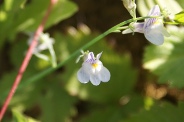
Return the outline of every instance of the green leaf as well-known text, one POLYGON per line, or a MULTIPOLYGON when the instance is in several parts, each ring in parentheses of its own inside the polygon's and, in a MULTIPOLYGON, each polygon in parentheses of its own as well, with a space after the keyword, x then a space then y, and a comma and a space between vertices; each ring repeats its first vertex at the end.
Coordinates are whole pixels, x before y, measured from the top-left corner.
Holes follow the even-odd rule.
POLYGON ((23 9, 20 8, 20 6, 25 0, 14 1, 12 0, 7 0, 7 1, 3 3, 5 4, 0 5, 0 8, 2 8, 0 11, 0 28, 1 26, 0 31, 0 48, 1 46, 7 37, 8 39, 11 38, 7 35, 11 35, 11 30, 13 30, 13 24, 17 18, 16 18, 19 12, 23 10, 23 9))
MULTIPOLYGON (((53 121, 60 121, 71 120, 71 117, 75 115, 76 113, 74 106, 76 102, 76 98, 68 94, 61 84, 60 79, 59 79, 57 74, 54 74, 42 79, 38 82, 33 83, 28 86, 24 87, 20 90, 16 91, 16 93, 13 97, 9 106, 9 108, 13 108, 22 112, 35 110, 35 105, 37 114, 31 113, 31 114, 35 115, 35 117, 40 119, 42 121, 52 122, 53 121)), ((7 90, 7 86, 8 88, 13 84, 9 81, 13 81, 15 72, 7 74, 2 80, 1 78, 0 93, 0 98, 4 98, 3 93, 7 90)), ((27 72, 32 73, 32 71, 28 69, 27 72)), ((1 101, 4 99, 0 99, 0 102, 2 103, 5 101, 1 101)), ((25 78, 29 77, 26 75, 24 75, 24 79, 25 78)))
POLYGON ((68 0, 64 2, 63 0, 62 1, 58 1, 58 2, 54 7, 51 14, 48 19, 47 24, 46 22, 46 27, 45 27, 46 29, 49 28, 49 27, 57 24, 61 21, 68 18, 74 14, 76 11, 77 13, 78 8, 76 4, 75 3, 68 0))
MULTIPOLYGON (((20 18, 21 18, 21 19, 18 23, 19 27, 18 25, 17 30, 22 31, 22 30, 27 31, 35 31, 35 30, 38 26, 40 23, 42 19, 45 14, 46 10, 45 10, 48 6, 48 4, 44 5, 46 7, 42 10, 41 11, 38 5, 42 4, 43 7, 43 3, 47 3, 47 2, 40 0, 39 2, 37 1, 30 7, 23 12, 20 18), (32 9, 32 8, 35 8, 34 13, 32 9), (23 16, 25 19, 26 20, 22 20, 22 18, 23 16), (30 23, 31 20, 34 23, 30 23), (37 13, 39 14, 34 14, 37 13)), ((46 29, 69 17, 74 14, 77 10, 78 9, 76 5, 72 2, 68 1, 58 0, 57 4, 56 4, 52 10, 50 15, 49 16, 47 22, 46 20, 46 24, 45 29, 46 29)))
MULTIPOLYGON (((13 107, 17 106, 17 107, 21 106, 23 110, 27 108, 25 107, 30 107, 34 102, 34 101, 37 97, 39 95, 38 93, 42 87, 43 86, 38 83, 39 84, 38 86, 35 84, 30 84, 29 86, 25 87, 22 88, 21 91, 16 91, 16 95, 15 93, 10 103, 10 106, 14 106, 13 107), (35 88, 36 86, 36 90, 35 88)), ((7 96, 9 91, 13 84, 13 82, 15 79, 17 74, 17 70, 13 70, 12 72, 9 72, 3 75, 2 79, 1 77, 0 88, 0 103, 4 104, 3 103, 4 101, 7 96)), ((30 77, 36 72, 32 69, 30 69, 28 68, 24 75, 23 80, 28 78, 29 77, 30 77)))
POLYGON ((131 95, 133 96, 128 96, 121 98, 120 103, 121 104, 109 104, 105 106, 106 105, 97 106, 93 106, 90 109, 90 113, 86 114, 84 114, 82 118, 78 121, 81 122, 119 122, 120 120, 128 118, 131 114, 136 113, 143 107, 143 101, 142 97, 141 97, 137 95, 131 95))
POLYGON ((170 37, 166 38, 164 44, 160 46, 157 46, 151 45, 146 48, 144 56, 144 68, 148 69, 152 72, 158 76, 158 82, 163 84, 168 84, 173 87, 180 87, 178 88, 184 87, 184 81, 183 83, 184 75, 184 71, 183 73, 184 66, 183 61, 184 63, 184 54, 183 56, 184 48, 184 34, 183 36, 184 29, 183 27, 169 26, 167 28, 171 35, 170 37))
POLYGON ((7 91, 8 93, 9 91, 6 90, 9 90, 10 89, 12 84, 13 84, 13 81, 17 73, 15 72, 9 72, 5 74, 4 73, 2 78, 1 76, 0 89, 0 96, 1 100, 0 98, 0 103, 3 104, 4 100, 7 95, 7 93, 5 93, 7 91))
POLYGON ((16 109, 12 109, 13 116, 14 118, 13 122, 39 122, 39 121, 27 116, 26 116, 17 110, 16 109))
MULTIPOLYGON (((38 1, 34 1, 28 6, 24 9, 18 17, 14 24, 15 25, 14 30, 15 31, 32 31, 34 32, 36 28, 37 28, 46 12, 49 4, 49 1, 40 0, 38 1), (42 5, 43 6, 38 6, 38 5, 42 5)), ((58 2, 51 12, 50 16, 49 17, 47 23, 46 21, 46 25, 45 29, 53 25, 58 23, 58 22, 63 20, 69 17, 75 12, 77 11, 77 6, 73 3, 69 1, 67 1, 59 0, 58 2)))
POLYGON ((174 19, 177 23, 182 24, 184 24, 184 11, 182 11, 176 14, 174 19))
POLYGON ((119 109, 117 105, 116 107, 114 106, 109 106, 107 107, 102 109, 100 108, 95 109, 97 110, 91 110, 89 115, 88 113, 88 115, 83 117, 79 122, 116 122, 122 118, 121 115, 121 111, 119 106, 119 109))
POLYGON ((177 2, 182 6, 180 7, 184 8, 184 1, 182 0, 177 0, 177 2))
POLYGON ((169 103, 164 103, 162 104, 156 104, 149 110, 143 110, 129 117, 129 119, 125 120, 122 121, 125 122, 180 122, 184 121, 183 111, 184 107, 184 103, 179 103, 179 105, 177 106, 175 106, 169 103))
POLYGON ((4 3, 4 10, 8 12, 12 12, 18 10, 16 9, 20 9, 21 5, 22 4, 26 2, 26 0, 20 0, 16 2, 12 0, 6 0, 4 3))
MULTIPOLYGON (((11 11, 6 13, 7 18, 6 21, 0 22, 0 28, 1 26, 0 33, 0 45, 3 44, 4 40, 7 38, 11 40, 13 40, 17 33, 20 32, 34 32, 37 28, 45 14, 49 5, 49 1, 41 0, 33 0, 29 3, 25 5, 23 9, 19 8, 23 4, 24 0, 21 0, 21 2, 13 2, 12 6, 16 6, 14 4, 19 7, 12 9, 11 11), (16 4, 19 3, 18 5, 16 4)), ((74 14, 77 10, 77 6, 74 3, 67 0, 58 0, 58 2, 53 8, 49 16, 48 21, 46 21, 46 25, 45 29, 46 29, 52 26, 69 17, 74 14)), ((1 14, 3 13, 1 12, 0 12, 1 14)))
POLYGON ((68 94, 58 83, 47 82, 45 85, 48 86, 43 88, 48 88, 44 91, 46 92, 40 96, 39 101, 42 112, 41 119, 44 122, 59 122, 70 121, 72 116, 74 116, 76 112, 75 111, 74 105, 76 101, 76 99, 68 94))

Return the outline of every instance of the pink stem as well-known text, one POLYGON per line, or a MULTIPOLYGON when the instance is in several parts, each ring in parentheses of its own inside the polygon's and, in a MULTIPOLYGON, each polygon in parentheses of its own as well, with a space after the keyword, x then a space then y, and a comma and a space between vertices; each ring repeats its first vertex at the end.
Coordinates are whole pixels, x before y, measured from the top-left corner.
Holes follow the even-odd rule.
POLYGON ((57 1, 58 0, 50 0, 50 3, 46 13, 42 20, 42 21, 37 29, 35 33, 31 44, 28 50, 24 59, 17 75, 10 91, 4 103, 0 112, 0 121, 1 121, 3 117, 10 102, 19 84, 26 69, 32 56, 32 53, 37 44, 37 40, 40 34, 43 30, 47 19, 50 14, 51 10, 53 6, 57 1))

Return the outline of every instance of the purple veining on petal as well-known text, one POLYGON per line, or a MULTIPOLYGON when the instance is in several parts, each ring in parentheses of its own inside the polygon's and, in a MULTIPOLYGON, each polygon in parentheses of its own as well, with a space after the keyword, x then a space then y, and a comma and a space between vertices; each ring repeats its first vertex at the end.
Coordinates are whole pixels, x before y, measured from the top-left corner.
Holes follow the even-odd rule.
POLYGON ((146 28, 150 26, 158 20, 155 18, 149 18, 151 19, 147 19, 145 22, 144 28, 146 28))
POLYGON ((91 64, 95 62, 95 58, 93 52, 90 52, 87 56, 87 58, 85 62, 91 63, 91 64))
MULTIPOLYGON (((150 11, 148 14, 148 16, 159 16, 160 14, 160 9, 158 5, 155 5, 150 11)), ((154 24, 158 19, 156 18, 147 18, 149 19, 145 19, 145 23, 144 28, 145 29, 150 26, 154 24)))
POLYGON ((160 14, 160 9, 158 5, 156 5, 149 11, 148 16, 159 16, 160 14))

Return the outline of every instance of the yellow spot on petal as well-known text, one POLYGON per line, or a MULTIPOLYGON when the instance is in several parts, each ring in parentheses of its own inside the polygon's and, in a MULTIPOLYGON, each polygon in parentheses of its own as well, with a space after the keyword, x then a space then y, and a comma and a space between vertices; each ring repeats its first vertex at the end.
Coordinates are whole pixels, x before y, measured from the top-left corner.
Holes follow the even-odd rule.
POLYGON ((97 69, 98 65, 97 63, 93 63, 92 65, 95 69, 96 67, 97 69))

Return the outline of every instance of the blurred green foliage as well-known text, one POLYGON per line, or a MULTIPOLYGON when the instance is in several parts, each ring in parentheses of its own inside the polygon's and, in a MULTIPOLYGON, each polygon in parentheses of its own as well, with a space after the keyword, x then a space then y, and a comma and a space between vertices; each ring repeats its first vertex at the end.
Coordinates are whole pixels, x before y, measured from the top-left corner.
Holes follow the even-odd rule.
POLYGON ((167 28, 171 35, 171 36, 165 39, 165 41, 164 45, 160 46, 153 46, 151 45, 146 48, 144 57, 144 66, 146 69, 150 69, 153 73, 159 76, 159 78, 158 82, 167 84, 173 87, 183 88, 184 87, 184 83, 183 81, 184 77, 183 72, 184 65, 183 64, 184 59, 183 55, 184 43, 184 37, 183 33, 184 29, 183 27, 169 26, 167 28))
MULTIPOLYGON (((103 51, 101 59, 105 67, 107 67, 111 73, 111 80, 107 83, 102 83, 98 86, 94 86, 90 83, 86 84, 81 84, 77 79, 76 74, 82 64, 82 61, 76 64, 74 59, 68 61, 65 65, 37 81, 25 84, 16 92, 11 102, 8 110, 2 122, 72 122, 70 121, 79 122, 145 122, 149 121, 158 122, 162 121, 171 122, 175 122, 184 121, 183 113, 184 105, 182 101, 177 100, 176 104, 172 104, 169 100, 165 101, 157 100, 143 94, 144 87, 138 92, 134 88, 140 84, 140 69, 136 68, 132 66, 132 58, 129 52, 120 53, 115 50, 110 42, 108 44, 106 39, 102 39, 97 43, 87 49, 97 54, 103 51)), ((22 0, 16 1, 10 0, 6 0, 0 4, 0 47, 2 50, 7 42, 11 45, 8 51, 8 55, 12 69, 1 73, 0 84, 0 105, 2 105, 9 89, 10 89, 28 47, 27 42, 28 37, 25 33, 30 32, 34 32, 38 26, 48 6, 49 1, 39 0, 22 0)), ((182 70, 184 67, 184 40, 184 27, 174 26, 166 26, 172 37, 165 38, 165 43, 161 46, 149 45, 144 49, 143 68, 149 70, 149 74, 144 73, 144 82, 154 81, 156 78, 156 83, 161 84, 168 85, 168 88, 173 87, 179 90, 184 87, 184 74, 182 70)), ((52 31, 52 36, 55 40, 54 48, 57 56, 57 61, 61 62, 70 57, 72 53, 79 49, 85 44, 100 34, 99 32, 91 31, 85 24, 80 24, 78 28, 68 27, 67 32, 63 33, 57 30, 52 31)), ((46 30, 74 14, 78 9, 77 5, 73 2, 68 0, 59 0, 48 20, 46 26, 46 30)), ((182 11, 182 5, 183 1, 165 0, 161 1, 157 0, 137 0, 137 7, 141 15, 146 15, 152 5, 159 4, 162 9, 167 5, 167 9, 175 14, 182 11)), ((25 73, 22 81, 26 81, 52 65, 48 62, 33 56, 25 73)), ((42 53, 49 54, 48 50, 42 53)))
POLYGON ((155 105, 151 108, 152 109, 148 111, 144 110, 141 110, 141 112, 132 116, 131 118, 125 121, 122 122, 149 122, 147 121, 152 122, 180 122, 184 121, 184 116, 183 118, 182 112, 184 109, 184 105, 183 103, 179 103, 177 108, 174 106, 168 103, 163 103, 159 105, 155 105))
POLYGON ((155 5, 157 4, 157 6, 158 4, 161 10, 165 10, 169 13, 174 14, 176 14, 182 11, 183 10, 182 7, 184 7, 184 6, 181 5, 183 5, 183 1, 181 0, 176 0, 178 1, 174 0, 137 0, 137 6, 138 4, 137 8, 141 16, 146 16, 151 8, 155 5))
MULTIPOLYGON (((40 23, 46 11, 49 4, 49 1, 41 0, 31 0, 30 3, 24 3, 27 1, 25 0, 14 1, 12 0, 5 0, 6 2, 0 6, 0 8, 2 8, 0 13, 2 13, 4 14, 0 16, 0 28, 1 26, 0 33, 0 46, 2 46, 3 42, 6 40, 14 40, 15 37, 18 32, 34 32, 40 23), (22 4, 26 4, 23 6, 25 7, 21 7, 22 4)), ((77 7, 74 3, 67 0, 58 0, 58 2, 54 7, 52 11, 52 14, 50 15, 48 20, 46 24, 46 28, 50 27, 52 25, 56 24, 60 21, 67 18, 73 14, 77 9, 77 7)))

